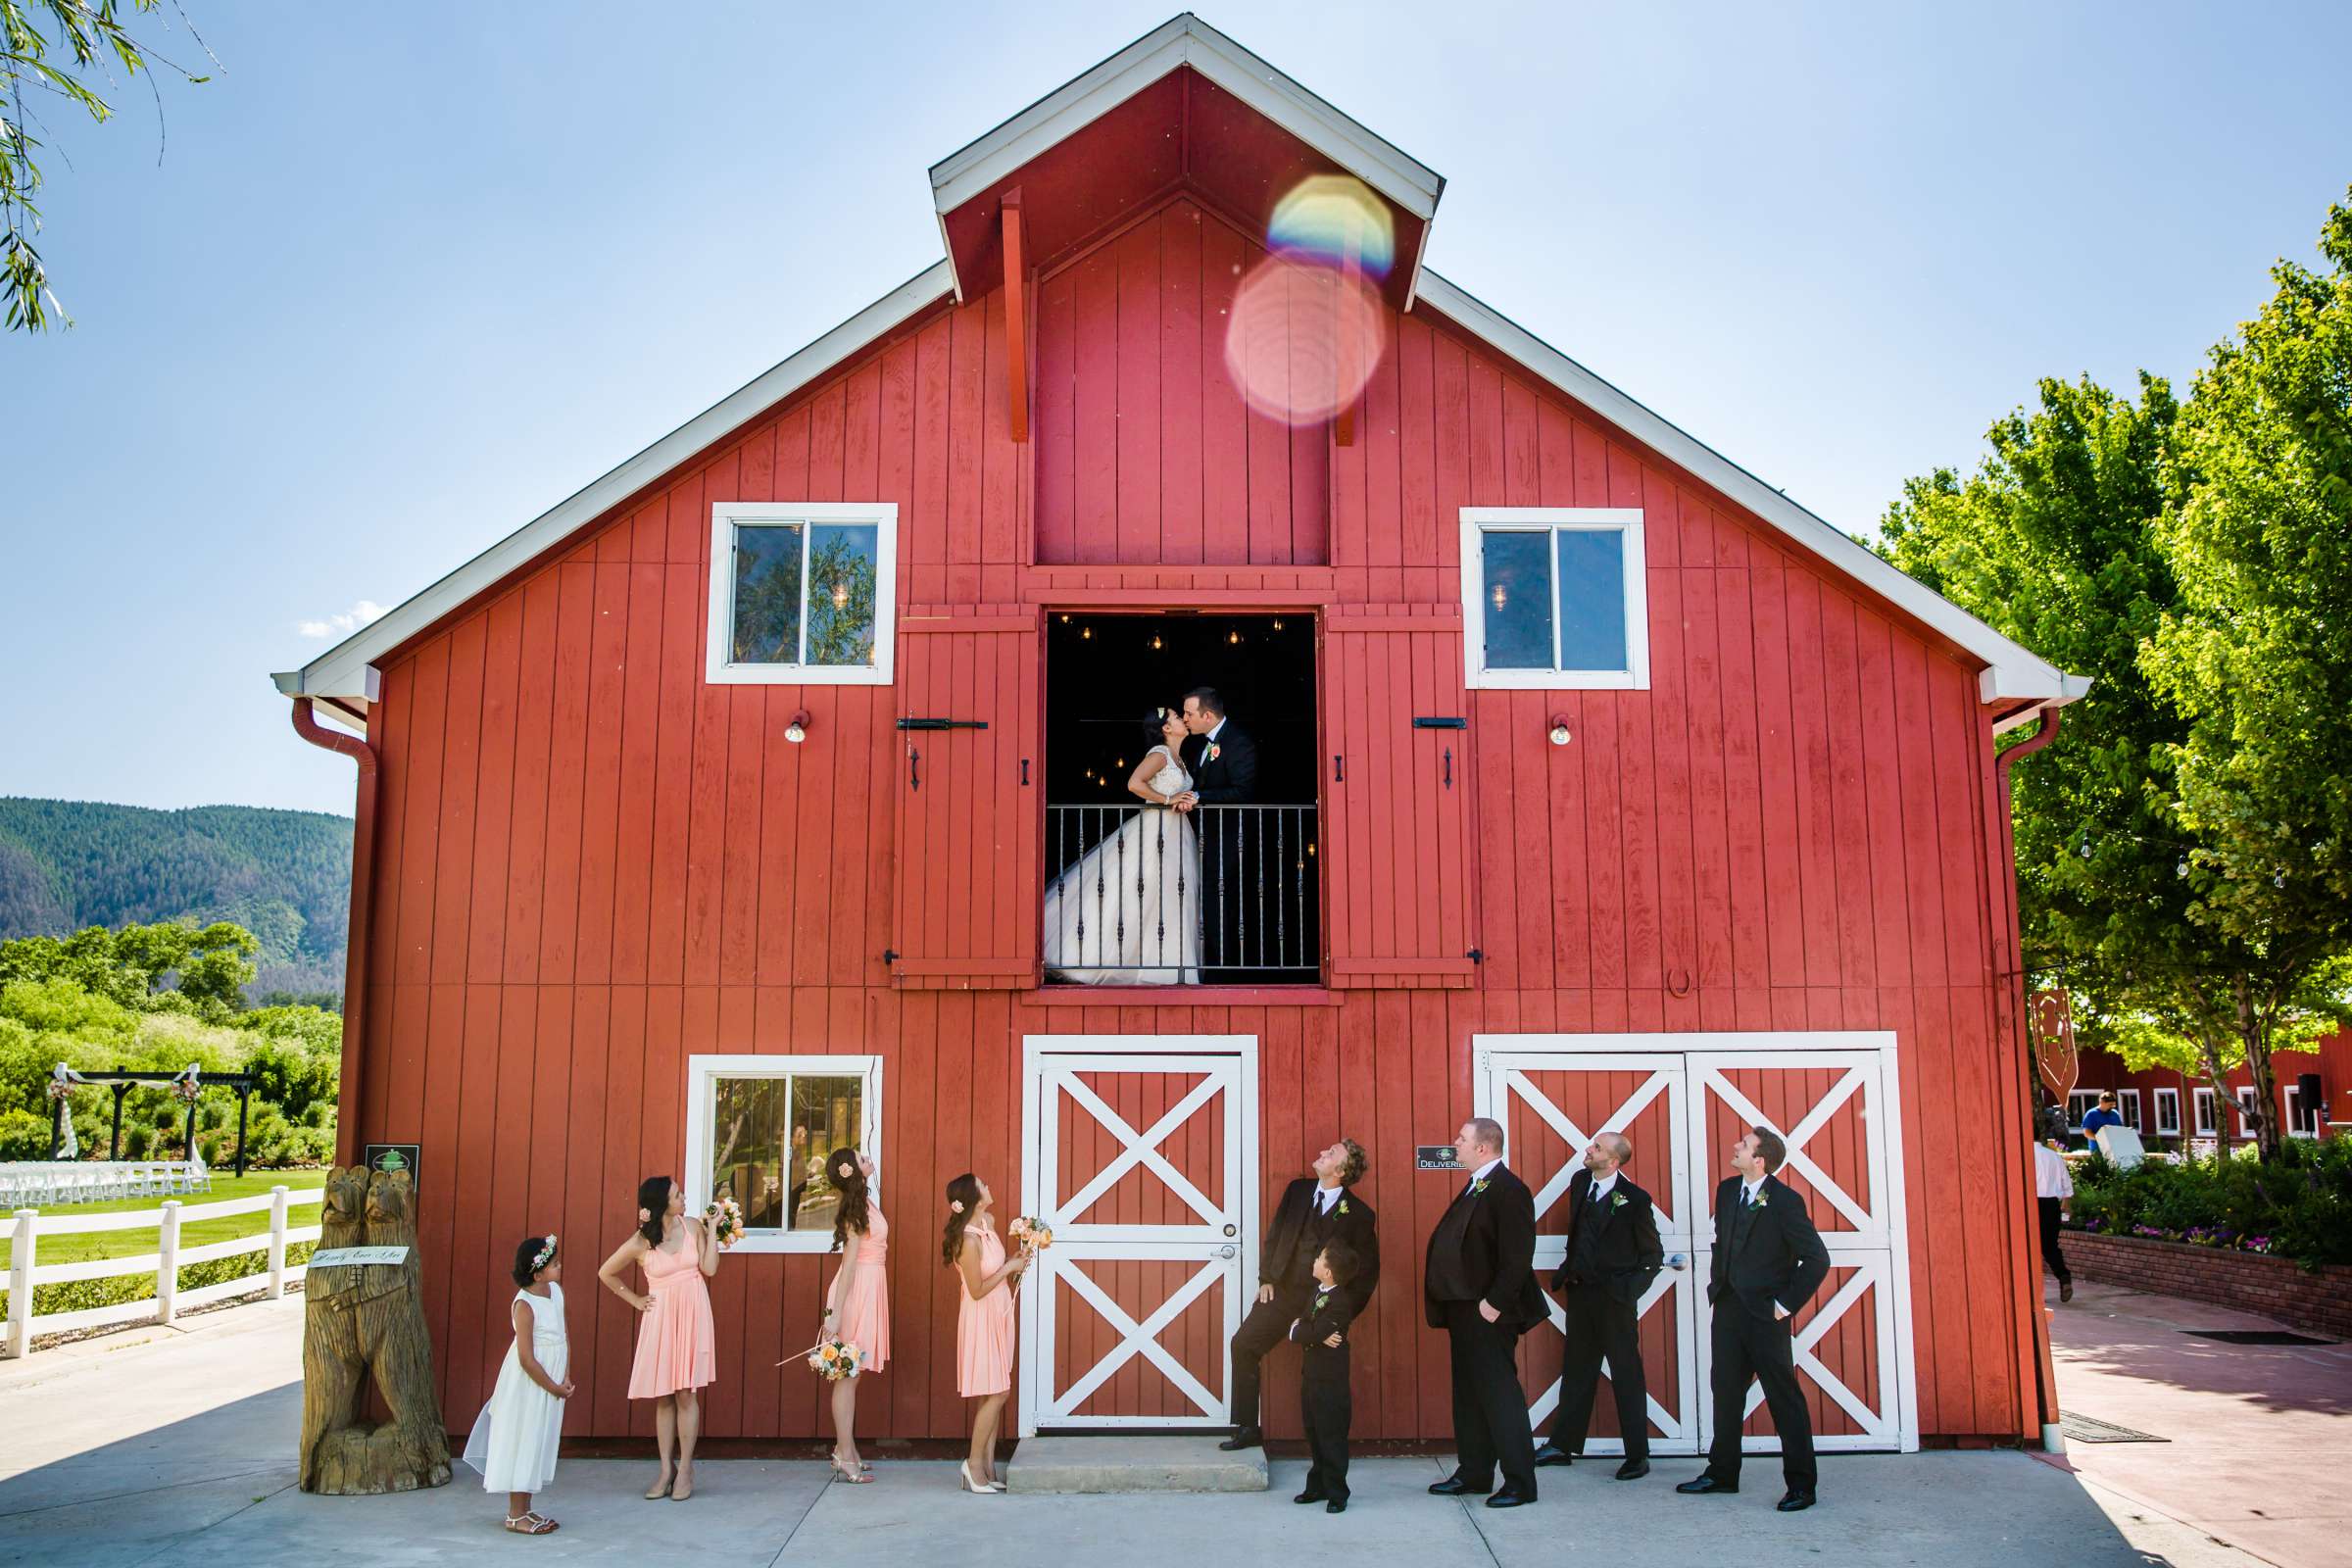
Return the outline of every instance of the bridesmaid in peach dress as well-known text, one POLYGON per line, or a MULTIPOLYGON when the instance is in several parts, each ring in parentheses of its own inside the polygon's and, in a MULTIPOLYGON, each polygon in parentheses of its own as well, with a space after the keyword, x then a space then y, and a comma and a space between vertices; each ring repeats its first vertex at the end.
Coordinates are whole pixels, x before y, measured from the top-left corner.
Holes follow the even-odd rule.
POLYGON ((1012 1287, 1033 1261, 1026 1250, 1009 1260, 993 1222, 993 1192, 972 1173, 964 1173, 947 1185, 949 1212, 943 1240, 943 1260, 958 1270, 957 1385, 961 1396, 980 1401, 972 1417, 970 1453, 961 1468, 961 1483, 968 1492, 993 1494, 1004 1489, 994 1479, 994 1457, 1001 1417, 1010 1389, 1016 1318, 1012 1287))
POLYGON ((855 1446, 855 1415, 858 1377, 886 1369, 890 1351, 889 1308, 886 1268, 888 1224, 869 1197, 874 1161, 856 1151, 844 1148, 828 1155, 826 1174, 839 1196, 833 1245, 844 1252, 843 1262, 830 1290, 820 1333, 850 1342, 863 1353, 860 1373, 834 1381, 830 1399, 837 1439, 832 1460, 836 1480, 862 1484, 874 1480, 855 1446))
POLYGON ((599 1280, 642 1314, 627 1396, 655 1400, 661 1475, 645 1498, 686 1500, 693 1494, 692 1464, 700 1427, 699 1389, 714 1381, 714 1328, 706 1279, 716 1271, 719 1250, 713 1233, 697 1219, 684 1215, 683 1188, 666 1176, 649 1178, 639 1186, 638 1229, 599 1269, 599 1280), (630 1290, 625 1278, 632 1264, 643 1267, 648 1290, 642 1295, 630 1290))

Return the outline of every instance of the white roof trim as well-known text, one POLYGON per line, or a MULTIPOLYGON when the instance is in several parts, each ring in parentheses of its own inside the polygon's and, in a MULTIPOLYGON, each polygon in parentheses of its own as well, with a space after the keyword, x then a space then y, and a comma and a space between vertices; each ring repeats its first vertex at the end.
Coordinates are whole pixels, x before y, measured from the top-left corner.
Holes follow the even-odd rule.
POLYGON ((279 690, 287 696, 336 697, 368 705, 376 699, 377 678, 371 662, 549 550, 701 451, 730 435, 887 333, 950 295, 949 264, 942 260, 760 376, 301 668, 272 676, 279 690))
POLYGON ((1811 555, 1887 600, 1985 662, 1979 686, 1983 702, 2030 699, 2061 704, 2080 698, 2088 688, 2088 678, 2066 674, 1899 570, 1823 519, 1434 271, 1421 272, 1418 298, 1639 441, 1746 509, 1811 555))
POLYGON ((1347 170, 1399 208, 1426 221, 1433 220, 1445 183, 1444 177, 1190 13, 1177 16, 931 168, 936 209, 943 217, 1166 75, 1187 64, 1214 84, 1347 170))

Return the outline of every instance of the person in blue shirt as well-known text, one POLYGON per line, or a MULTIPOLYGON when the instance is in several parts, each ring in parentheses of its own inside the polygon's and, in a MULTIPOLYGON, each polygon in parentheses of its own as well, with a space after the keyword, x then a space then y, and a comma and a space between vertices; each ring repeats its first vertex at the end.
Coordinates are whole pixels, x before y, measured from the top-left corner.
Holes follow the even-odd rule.
POLYGON ((2083 1136, 2094 1143, 2099 1132, 2109 1126, 2121 1126, 2125 1123, 2117 1108, 2117 1097, 2112 1091, 2100 1092, 2095 1107, 2082 1118, 2082 1129, 2083 1136))

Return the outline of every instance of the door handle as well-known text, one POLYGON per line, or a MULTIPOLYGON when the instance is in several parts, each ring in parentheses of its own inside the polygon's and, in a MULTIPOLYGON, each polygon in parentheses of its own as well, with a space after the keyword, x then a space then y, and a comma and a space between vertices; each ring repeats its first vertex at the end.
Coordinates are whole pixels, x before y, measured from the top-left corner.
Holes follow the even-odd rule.
POLYGON ((1230 1259, 1237 1255, 1237 1248, 1229 1244, 1219 1248, 1218 1254, 1221 1258, 1230 1259))
POLYGON ((1688 1265, 1688 1259, 1685 1253, 1677 1252, 1669 1255, 1666 1261, 1666 1266, 1670 1269, 1677 1271, 1685 1270, 1688 1265))

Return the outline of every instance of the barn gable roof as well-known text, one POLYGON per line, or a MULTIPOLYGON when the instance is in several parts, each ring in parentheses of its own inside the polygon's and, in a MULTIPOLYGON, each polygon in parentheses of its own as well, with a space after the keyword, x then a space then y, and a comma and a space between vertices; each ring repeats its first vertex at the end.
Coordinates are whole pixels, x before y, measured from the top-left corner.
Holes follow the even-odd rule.
POLYGON ((1049 152, 1178 75, 1201 80, 1247 106, 1327 161, 1360 178, 1414 226, 1399 235, 1400 309, 1424 309, 1445 318, 1752 514, 1802 551, 1982 660, 1980 698, 2020 717, 2034 708, 2069 703, 2087 691, 2087 678, 2067 674, 1906 575, 1813 513, 1420 263, 1420 251, 1445 184, 1443 178, 1188 13, 1165 24, 932 168, 930 177, 948 256, 309 663, 272 677, 285 696, 318 698, 323 712, 358 724, 377 695, 376 662, 582 529, 699 452, 715 445, 925 311, 995 283, 994 223, 965 223, 971 211, 993 208, 1005 184, 1049 152))

